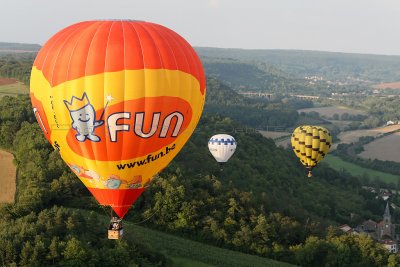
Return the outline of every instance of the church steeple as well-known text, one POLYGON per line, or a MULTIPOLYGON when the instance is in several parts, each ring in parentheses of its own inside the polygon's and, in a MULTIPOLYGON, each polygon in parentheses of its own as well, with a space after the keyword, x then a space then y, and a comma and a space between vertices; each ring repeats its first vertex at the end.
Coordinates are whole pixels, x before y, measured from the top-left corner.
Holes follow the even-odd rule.
POLYGON ((391 223, 391 218, 389 202, 388 203, 387 201, 385 210, 383 216, 383 220, 377 224, 376 235, 377 233, 377 239, 380 240, 384 240, 388 239, 395 240, 395 225, 391 223))
MULTIPOLYGON (((386 204, 385 213, 383 215, 383 220, 385 224, 386 225, 391 225, 392 223, 392 219, 390 213, 389 205, 389 201, 387 201, 386 204)), ((388 227, 389 227, 389 226, 385 226, 388 227)))
POLYGON ((389 216, 390 218, 391 214, 390 216, 389 202, 387 202, 387 203, 383 217, 384 215, 384 217, 389 216))

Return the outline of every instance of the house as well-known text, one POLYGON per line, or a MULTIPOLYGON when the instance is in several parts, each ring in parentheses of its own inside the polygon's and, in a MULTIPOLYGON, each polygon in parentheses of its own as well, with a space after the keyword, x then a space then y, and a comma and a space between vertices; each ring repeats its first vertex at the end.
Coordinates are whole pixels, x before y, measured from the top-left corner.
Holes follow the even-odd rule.
POLYGON ((382 192, 384 193, 380 193, 382 194, 380 195, 383 200, 387 201, 392 195, 390 192, 382 192))
POLYGON ((345 224, 341 226, 338 228, 344 232, 344 233, 349 234, 359 234, 359 232, 355 229, 351 228, 349 225, 345 224))
POLYGON ((398 251, 397 243, 395 241, 391 240, 384 239, 386 240, 381 240, 379 243, 383 245, 390 253, 397 253, 398 251))
POLYGON ((394 125, 395 123, 396 122, 390 120, 388 121, 387 121, 386 125, 389 126, 390 125, 394 125))
POLYGON ((340 228, 343 232, 347 233, 349 233, 353 230, 352 229, 349 225, 345 224, 339 227, 339 230, 340 228))

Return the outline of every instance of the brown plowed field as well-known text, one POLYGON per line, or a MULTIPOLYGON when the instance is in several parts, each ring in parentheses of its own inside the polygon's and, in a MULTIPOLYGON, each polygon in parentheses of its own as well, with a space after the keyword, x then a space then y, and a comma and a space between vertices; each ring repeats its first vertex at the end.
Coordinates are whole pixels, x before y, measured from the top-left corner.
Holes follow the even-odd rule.
POLYGON ((364 151, 358 155, 362 158, 377 159, 385 161, 386 160, 391 161, 400 162, 400 133, 395 133, 376 140, 364 146, 364 151))
POLYGON ((400 82, 393 82, 391 83, 383 83, 372 86, 377 89, 400 89, 400 82))
POLYGON ((4 78, 0 77, 0 86, 5 85, 17 83, 17 80, 12 78, 4 78))
POLYGON ((0 150, 0 203, 14 203, 15 196, 16 190, 16 167, 13 163, 14 156, 10 153, 2 150, 0 150))

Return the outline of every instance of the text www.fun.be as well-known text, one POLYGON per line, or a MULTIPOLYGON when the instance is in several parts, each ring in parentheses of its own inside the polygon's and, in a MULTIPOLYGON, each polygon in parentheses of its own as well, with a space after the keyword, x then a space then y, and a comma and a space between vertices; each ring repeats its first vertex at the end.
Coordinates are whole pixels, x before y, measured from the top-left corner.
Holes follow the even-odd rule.
POLYGON ((152 154, 148 154, 146 158, 142 160, 136 161, 130 163, 124 164, 117 164, 117 168, 120 170, 126 169, 125 168, 125 167, 129 168, 133 168, 136 166, 141 166, 153 161, 154 161, 166 155, 170 152, 175 149, 175 144, 174 144, 170 147, 167 146, 165 149, 165 153, 164 151, 159 152, 157 155, 153 156, 152 154))

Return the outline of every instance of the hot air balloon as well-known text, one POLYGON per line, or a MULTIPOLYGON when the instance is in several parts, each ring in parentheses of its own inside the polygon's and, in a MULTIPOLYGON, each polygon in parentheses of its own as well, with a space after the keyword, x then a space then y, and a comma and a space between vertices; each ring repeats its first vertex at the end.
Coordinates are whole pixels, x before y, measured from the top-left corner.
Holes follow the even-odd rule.
POLYGON ((235 139, 231 136, 226 134, 219 134, 212 136, 208 142, 208 146, 209 150, 213 156, 216 160, 218 162, 221 164, 221 171, 222 169, 222 164, 227 162, 235 152, 237 144, 235 139))
POLYGON ((165 167, 177 155, 193 132, 202 113, 206 92, 204 71, 198 56, 190 44, 175 32, 163 26, 149 22, 122 20, 102 20, 77 23, 62 30, 49 39, 39 52, 33 64, 31 75, 30 92, 34 113, 41 128, 49 142, 58 150, 62 158, 90 191, 100 204, 110 206, 120 218, 124 217, 129 208, 151 182, 153 176, 165 167))
POLYGON ((294 131, 291 138, 291 142, 294 152, 301 162, 308 170, 308 177, 312 177, 312 170, 324 157, 329 151, 332 144, 332 138, 328 130, 323 127, 317 126, 312 126, 306 125, 297 127, 294 131))

